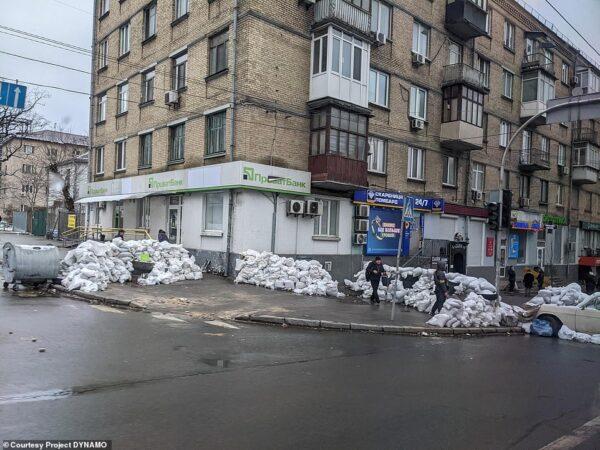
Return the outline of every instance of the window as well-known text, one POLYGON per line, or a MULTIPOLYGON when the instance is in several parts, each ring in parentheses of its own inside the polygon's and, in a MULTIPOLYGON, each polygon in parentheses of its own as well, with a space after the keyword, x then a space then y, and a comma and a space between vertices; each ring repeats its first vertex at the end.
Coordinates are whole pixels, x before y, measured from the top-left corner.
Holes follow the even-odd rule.
POLYGON ((443 112, 442 121, 445 122, 457 121, 458 120, 472 124, 479 127, 483 126, 483 106, 484 94, 474 90, 464 85, 453 85, 443 89, 443 112))
POLYGON ((104 173, 104 147, 99 147, 96 149, 95 156, 95 171, 96 175, 100 175, 104 173))
POLYGON ((480 8, 485 10, 486 9, 485 4, 486 6, 486 1, 484 0, 469 0, 470 2, 474 4, 480 8))
POLYGON ((108 13, 110 8, 110 0, 100 0, 100 16, 104 16, 103 15, 108 13))
POLYGON ((558 165, 564 167, 566 163, 566 146, 563 144, 559 144, 558 153, 558 165))
POLYGON ((428 57, 429 55, 429 48, 430 28, 418 22, 413 22, 413 31, 412 52, 418 54, 428 57))
POLYGON ((442 181, 443 185, 452 186, 456 186, 457 168, 457 162, 456 158, 451 156, 443 155, 442 159, 443 163, 443 177, 442 181))
POLYGON ((368 165, 368 170, 372 172, 382 173, 386 173, 387 144, 387 141, 373 137, 369 137, 369 153, 367 161, 368 165))
POLYGON ((367 117, 334 107, 326 108, 313 112, 311 116, 311 141, 310 154, 313 155, 329 153, 330 154, 338 154, 344 157, 366 161, 367 157, 366 153, 367 135, 367 117))
POLYGON ((223 231, 223 193, 208 193, 205 197, 204 231, 223 231))
POLYGON ((209 43, 209 76, 223 71, 228 68, 227 44, 228 38, 228 30, 210 38, 209 43))
POLYGON ((128 97, 129 87, 128 83, 118 85, 118 103, 117 114, 121 114, 128 111, 128 97))
POLYGON ((540 204, 548 204, 548 188, 549 184, 548 181, 544 180, 540 180, 540 204))
POLYGON ((186 85, 186 76, 187 56, 187 52, 176 57, 172 58, 172 90, 178 90, 183 89, 186 85))
POLYGON ((313 75, 314 75, 326 72, 327 68, 327 46, 328 40, 327 33, 323 35, 318 37, 313 40, 313 75))
POLYGON ((338 237, 339 209, 339 201, 335 200, 321 200, 323 204, 323 214, 314 218, 314 235, 319 236, 338 237))
POLYGON ((503 84, 503 88, 502 95, 508 99, 512 99, 513 94, 513 90, 514 74, 509 71, 505 69, 503 69, 503 79, 502 77, 503 84))
POLYGON ((515 25, 506 20, 505 19, 504 30, 504 46, 513 52, 515 48, 515 25))
POLYGON ((462 63, 462 52, 463 50, 462 45, 456 43, 452 41, 449 41, 449 55, 448 64, 451 65, 462 63))
POLYGON ((488 115, 487 113, 483 113, 482 120, 483 138, 483 142, 486 143, 488 142, 488 124, 489 120, 488 115))
POLYGON ((378 34, 381 33, 385 36, 386 40, 390 38, 392 8, 388 4, 384 3, 379 0, 371 0, 371 31, 378 34))
MULTIPOLYGON (((351 78, 361 82, 362 76, 362 72, 363 60, 366 56, 366 46, 361 40, 339 30, 333 29, 332 54, 332 72, 340 74, 344 77, 351 78)), ((315 67, 316 61, 313 61, 313 70, 315 67)))
POLYGON ((563 185, 558 184, 557 187, 557 192, 556 205, 559 206, 563 206, 564 204, 564 189, 563 185))
POLYGON ((426 120, 427 108, 427 90, 415 86, 411 86, 410 95, 409 116, 419 119, 426 120))
POLYGON ((419 180, 423 180, 424 178, 425 151, 422 149, 412 147, 408 147, 408 172, 407 177, 410 179, 419 180))
POLYGON ((98 69, 102 69, 108 66, 108 40, 107 38, 105 39, 99 43, 98 54, 98 69))
POLYGON ((168 162, 178 162, 184 159, 185 128, 185 122, 177 125, 169 127, 170 139, 169 151, 169 155, 168 162))
POLYGON ((502 120, 500 124, 500 128, 499 145, 502 147, 506 147, 508 144, 510 138, 511 130, 511 125, 509 122, 502 120))
POLYGON ((178 19, 182 17, 188 13, 188 0, 173 0, 175 1, 174 6, 175 4, 175 19, 178 19))
POLYGON ((22 193, 32 193, 33 191, 33 186, 31 185, 24 185, 26 184, 22 185, 22 193))
POLYGON ((563 83, 568 85, 570 81, 570 68, 568 64, 564 62, 562 62, 561 79, 563 83))
POLYGON ((46 152, 47 156, 51 158, 56 158, 58 155, 58 150, 55 148, 50 148, 46 150, 46 152))
POLYGON ((586 212, 590 212, 592 211, 593 197, 593 193, 591 192, 587 192, 585 193, 586 199, 586 204, 584 208, 584 209, 586 212))
POLYGON ((145 8, 143 13, 144 29, 144 39, 148 39, 156 34, 156 19, 157 7, 156 3, 152 3, 145 8))
POLYGON ((99 95, 97 99, 97 122, 104 122, 106 119, 107 96, 106 92, 103 94, 99 95))
POLYGON ((539 74, 534 72, 523 75, 523 102, 536 101, 541 101, 545 103, 549 100, 554 99, 554 80, 548 76, 540 73, 539 74))
POLYGON ((34 166, 29 164, 22 164, 22 173, 27 174, 33 174, 34 172, 34 166))
POLYGON ((485 166, 480 163, 473 163, 471 171, 471 178, 470 182, 472 191, 475 190, 479 192, 483 192, 485 187, 485 166))
POLYGON ((540 159, 547 162, 549 161, 550 149, 550 141, 547 137, 543 136, 542 135, 541 140, 540 159))
POLYGON ((369 88, 369 102, 385 107, 389 106, 388 105, 389 75, 374 69, 370 69, 369 88))
POLYGON ((154 100, 154 91, 155 69, 149 71, 142 74, 142 84, 141 89, 142 93, 141 102, 144 103, 149 102, 154 100))
POLYGON ((490 77, 490 61, 480 56, 479 54, 475 53, 474 60, 474 68, 483 74, 484 82, 484 86, 489 89, 490 77))
POLYGON ((206 117, 206 156, 225 153, 225 141, 226 111, 215 113, 206 117))
POLYGON ((126 142, 127 141, 123 140, 116 143, 115 148, 115 171, 124 171, 126 168, 126 142))
POLYGON ((126 54, 130 51, 130 23, 128 22, 124 24, 119 28, 119 56, 122 56, 126 54))
POLYGON ((152 141, 153 137, 151 132, 144 134, 140 135, 139 139, 140 141, 140 146, 139 161, 138 163, 139 167, 150 167, 152 164, 152 141))
POLYGON ((530 193, 531 177, 522 175, 519 180, 519 194, 520 198, 530 198, 530 193))
POLYGON ((27 155, 32 155, 34 152, 34 147, 30 145, 25 145, 24 148, 24 153, 27 155))

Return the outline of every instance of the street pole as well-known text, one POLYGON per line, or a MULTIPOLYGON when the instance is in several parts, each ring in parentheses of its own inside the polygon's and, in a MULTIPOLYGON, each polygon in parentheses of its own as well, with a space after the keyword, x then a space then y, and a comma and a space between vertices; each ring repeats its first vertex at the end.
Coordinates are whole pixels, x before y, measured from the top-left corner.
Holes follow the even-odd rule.
MULTIPOLYGON (((516 132, 511 136, 503 153, 501 161, 499 182, 498 186, 499 202, 499 206, 498 213, 500 217, 500 229, 502 224, 503 204, 503 200, 502 191, 504 183, 504 171, 506 158, 511 146, 518 134, 524 130, 529 124, 539 117, 551 111, 565 108, 565 109, 580 105, 594 103, 600 103, 600 99, 596 98, 569 103, 564 103, 552 106, 541 111, 530 118, 518 128, 516 132)), ((500 261, 499 257, 501 249, 500 240, 500 233, 498 229, 495 234, 496 238, 495 265, 495 284, 497 295, 496 306, 499 306, 500 302, 500 261)))

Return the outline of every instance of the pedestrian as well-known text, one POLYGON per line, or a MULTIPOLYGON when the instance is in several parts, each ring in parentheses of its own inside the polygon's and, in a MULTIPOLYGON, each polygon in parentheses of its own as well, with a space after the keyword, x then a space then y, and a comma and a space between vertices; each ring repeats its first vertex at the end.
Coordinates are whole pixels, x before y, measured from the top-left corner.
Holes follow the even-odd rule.
POLYGON ((509 284, 509 292, 514 292, 515 288, 516 280, 516 273, 513 266, 509 265, 507 271, 508 278, 509 284))
POLYGON ((448 297, 448 282, 445 271, 445 265, 442 261, 437 264, 437 269, 434 274, 435 291, 436 299, 431 311, 430 315, 433 316, 442 309, 443 304, 448 297))
POLYGON ((116 236, 115 235, 115 239, 118 238, 125 240, 125 231, 123 229, 119 229, 119 230, 116 236))
POLYGON ((544 268, 539 267, 538 270, 537 280, 538 286, 538 291, 542 289, 543 289, 543 285, 544 281, 545 273, 543 269, 544 268))
POLYGON ((378 294, 378 290, 381 278, 385 273, 381 257, 377 256, 374 260, 369 263, 365 271, 366 280, 370 281, 372 288, 372 293, 370 299, 371 304, 380 303, 380 300, 378 294))
POLYGON ((596 278, 593 272, 593 269, 590 267, 584 278, 585 285, 586 291, 587 294, 590 295, 594 293, 596 286, 596 278))
POLYGON ((160 229, 158 233, 158 241, 161 242, 169 242, 168 236, 164 230, 160 229))
POLYGON ((526 296, 530 296, 531 294, 531 289, 532 289, 535 278, 533 273, 531 269, 526 267, 523 278, 523 282, 525 289, 526 296))

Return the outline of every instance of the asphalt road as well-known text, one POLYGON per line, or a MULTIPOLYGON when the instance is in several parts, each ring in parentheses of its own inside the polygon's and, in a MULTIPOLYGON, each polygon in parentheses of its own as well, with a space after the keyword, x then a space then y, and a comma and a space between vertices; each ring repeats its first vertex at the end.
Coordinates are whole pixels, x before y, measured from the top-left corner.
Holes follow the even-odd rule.
MULTIPOLYGON (((600 347, 536 337, 432 338, 315 331, 235 324, 236 329, 201 321, 183 322, 174 317, 96 307, 74 300, 54 298, 20 298, 0 292, 0 439, 113 439, 113 449, 274 448, 537 449, 600 415, 600 347)), ((576 448, 600 448, 600 433, 576 448)))

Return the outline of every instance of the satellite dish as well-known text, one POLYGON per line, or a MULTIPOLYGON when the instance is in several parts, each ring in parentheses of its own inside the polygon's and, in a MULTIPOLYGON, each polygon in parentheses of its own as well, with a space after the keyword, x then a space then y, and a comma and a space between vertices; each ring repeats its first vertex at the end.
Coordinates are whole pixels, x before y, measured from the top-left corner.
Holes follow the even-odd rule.
POLYGON ((583 88, 579 87, 575 87, 574 89, 573 87, 572 94, 574 96, 578 96, 583 95, 583 88))

